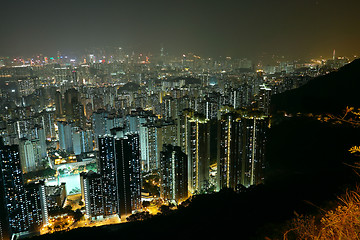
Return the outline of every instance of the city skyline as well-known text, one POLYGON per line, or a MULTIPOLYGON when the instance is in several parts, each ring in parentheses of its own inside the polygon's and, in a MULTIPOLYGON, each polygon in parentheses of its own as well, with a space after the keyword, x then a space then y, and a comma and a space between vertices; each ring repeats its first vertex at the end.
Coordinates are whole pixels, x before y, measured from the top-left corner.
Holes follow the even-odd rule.
POLYGON ((141 52, 154 54, 159 52, 162 45, 172 56, 192 52, 209 57, 219 56, 242 57, 258 59, 265 55, 276 55, 294 58, 305 58, 321 56, 330 57, 334 48, 340 56, 358 55, 360 51, 357 45, 360 35, 354 24, 360 20, 356 11, 360 6, 359 1, 349 0, 344 4, 334 0, 323 1, 319 0, 293 1, 259 1, 225 1, 220 4, 214 1, 204 1, 173 3, 164 1, 150 2, 141 1, 136 3, 112 1, 101 2, 89 1, 62 1, 58 3, 41 1, 35 3, 26 1, 3 3, 0 29, 3 37, 0 41, 0 56, 10 56, 43 54, 55 55, 58 50, 71 54, 78 55, 90 48, 100 48, 105 46, 129 48, 141 52))
POLYGON ((345 215, 352 221, 360 217, 360 191, 355 169, 359 169, 360 102, 358 97, 360 60, 360 32, 355 30, 360 19, 360 2, 353 0, 301 0, 287 1, 283 0, 165 1, 66 0, 49 2, 20 0, 1 3, 0 29, 0 240, 31 239, 114 239, 175 238, 228 239, 238 236, 244 239, 311 239, 324 233, 335 239, 334 234, 346 239, 358 239, 360 226, 358 221, 348 224, 345 215), (342 232, 330 229, 327 222, 334 212, 324 213, 323 209, 334 209, 336 199, 344 202, 335 209, 341 210, 342 232), (323 211, 312 218, 306 217, 314 212, 314 206, 323 211), (355 209, 345 201, 356 202, 355 209))

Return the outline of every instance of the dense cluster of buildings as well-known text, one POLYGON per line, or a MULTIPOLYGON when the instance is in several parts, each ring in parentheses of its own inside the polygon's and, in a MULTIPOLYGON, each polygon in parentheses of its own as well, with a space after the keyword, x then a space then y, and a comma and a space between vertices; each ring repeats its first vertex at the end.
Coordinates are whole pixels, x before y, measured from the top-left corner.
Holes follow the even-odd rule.
MULTIPOLYGON (((314 76, 322 74, 322 66, 311 63, 280 63, 274 68, 267 66, 262 69, 246 59, 222 58, 218 60, 188 54, 178 58, 171 58, 162 52, 156 57, 141 55, 125 54, 120 47, 112 55, 90 54, 80 60, 72 59, 60 54, 54 58, 40 56, 30 59, 1 59, 0 82, 0 239, 7 240, 13 235, 19 236, 36 231, 48 222, 50 209, 62 206, 66 197, 66 186, 60 183, 56 186, 46 186, 46 179, 23 179, 26 174, 58 166, 68 161, 80 163, 95 159, 97 166, 96 171, 85 171, 80 174, 81 193, 85 206, 84 210, 85 217, 95 220, 113 216, 124 218, 142 207, 142 175, 150 173, 159 175, 160 197, 165 201, 179 203, 193 194, 219 190, 225 187, 235 189, 261 183, 264 179, 266 132, 270 125, 269 112, 271 95, 301 86, 314 76)), ((343 59, 333 59, 330 64, 342 64, 343 59)))

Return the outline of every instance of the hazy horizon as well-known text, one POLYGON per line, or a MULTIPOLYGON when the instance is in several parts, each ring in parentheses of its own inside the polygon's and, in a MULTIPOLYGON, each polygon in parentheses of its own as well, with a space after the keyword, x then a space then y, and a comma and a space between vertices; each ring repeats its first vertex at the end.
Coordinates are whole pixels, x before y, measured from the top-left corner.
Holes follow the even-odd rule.
POLYGON ((352 56, 360 53, 360 31, 356 31, 360 16, 357 12, 360 8, 360 2, 353 0, 342 1, 332 0, 301 0, 289 1, 281 0, 267 1, 263 0, 241 1, 185 1, 115 1, 111 0, 103 1, 46 1, 40 0, 36 2, 20 0, 2 3, 2 10, 0 30, 2 36, 0 40, 0 56, 27 56, 41 53, 54 56, 58 50, 69 54, 74 53, 79 54, 90 48, 102 48, 107 46, 122 47, 140 52, 156 54, 160 52, 161 45, 172 55, 190 52, 209 57, 220 56, 243 57, 257 59, 264 54, 298 58, 305 58, 321 56, 330 57, 334 48, 338 55, 352 56))

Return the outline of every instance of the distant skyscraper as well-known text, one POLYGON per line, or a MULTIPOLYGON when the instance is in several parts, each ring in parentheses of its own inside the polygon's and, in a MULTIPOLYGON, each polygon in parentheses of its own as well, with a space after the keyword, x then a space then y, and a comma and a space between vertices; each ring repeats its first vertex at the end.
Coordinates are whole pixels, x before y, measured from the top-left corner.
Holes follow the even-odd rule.
POLYGON ((81 143, 81 139, 82 131, 79 129, 75 128, 73 134, 72 133, 73 146, 74 154, 76 155, 80 155, 82 152, 81 143))
POLYGON ((177 128, 174 122, 170 121, 166 122, 158 119, 158 121, 146 123, 141 125, 139 133, 140 139, 141 153, 141 157, 143 169, 145 172, 157 170, 160 168, 160 152, 162 149, 163 144, 170 144, 175 145, 177 144, 177 140, 176 136, 177 132, 177 128))
POLYGON ((113 128, 122 127, 123 125, 122 119, 120 117, 112 115, 109 115, 109 113, 103 109, 100 109, 92 114, 92 122, 94 134, 94 136, 96 140, 96 146, 98 146, 98 138, 107 134, 110 135, 111 133, 111 129, 113 128))
POLYGON ((44 128, 38 127, 37 127, 33 130, 37 133, 36 134, 34 137, 37 142, 38 140, 38 145, 40 157, 42 159, 46 158, 47 154, 46 137, 44 128))
POLYGON ((213 99, 214 98, 207 97, 203 102, 204 106, 203 107, 203 114, 204 114, 206 119, 210 120, 211 119, 217 119, 217 114, 219 110, 220 107, 219 102, 220 101, 215 98, 213 99))
POLYGON ((235 101, 234 99, 235 103, 234 108, 236 109, 250 106, 252 101, 254 100, 254 89, 253 85, 245 83, 245 84, 240 85, 236 90, 236 94, 234 94, 234 98, 236 95, 235 101))
POLYGON ((145 125, 141 125, 139 129, 140 148, 141 157, 141 161, 142 171, 148 172, 150 171, 149 160, 149 152, 148 154, 149 148, 149 142, 148 127, 145 125))
POLYGON ((161 122, 161 141, 159 142, 160 152, 163 148, 163 145, 166 144, 176 145, 177 143, 177 137, 176 139, 177 131, 177 127, 174 121, 168 121, 166 122, 161 122))
POLYGON ((46 138, 50 139, 56 137, 54 120, 55 118, 55 113, 52 111, 43 111, 41 115, 41 119, 40 126, 45 130, 45 134, 46 138))
POLYGON ((92 118, 92 125, 94 133, 94 136, 96 140, 96 147, 98 147, 98 138, 105 135, 105 119, 107 115, 107 113, 105 110, 101 109, 96 112, 93 113, 92 118))
POLYGON ((182 152, 180 147, 171 145, 164 145, 161 154, 161 163, 160 172, 161 184, 160 191, 161 197, 165 200, 178 202, 184 200, 188 197, 188 176, 187 156, 182 152))
POLYGON ((187 109, 182 111, 182 114, 180 114, 176 121, 177 125, 177 143, 174 145, 180 146, 182 151, 187 155, 188 155, 188 143, 189 139, 188 135, 190 132, 189 128, 190 124, 189 123, 189 119, 194 115, 194 111, 190 109, 187 109))
POLYGON ((72 119, 75 118, 78 113, 78 111, 76 111, 79 104, 80 95, 78 91, 76 89, 72 88, 69 88, 64 94, 64 105, 65 114, 72 119))
POLYGON ((63 107, 63 103, 62 94, 58 91, 56 91, 55 96, 55 109, 56 107, 55 114, 58 116, 62 116, 64 113, 63 107))
POLYGON ((93 134, 91 130, 83 130, 81 133, 81 149, 82 153, 90 152, 93 151, 93 134))
POLYGON ((73 135, 72 135, 74 155, 81 155, 79 154, 89 152, 93 151, 93 135, 91 130, 83 130, 79 128, 75 127, 74 129, 73 127, 73 135))
POLYGON ((18 139, 24 138, 28 138, 29 136, 30 131, 31 127, 31 124, 29 119, 25 120, 21 120, 14 122, 15 131, 18 139))
POLYGON ((69 153, 73 152, 73 143, 72 128, 72 124, 67 122, 58 122, 58 126, 59 142, 60 149, 61 149, 68 152, 69 153))
POLYGON ((20 153, 20 157, 22 169, 23 172, 25 173, 33 171, 35 171, 37 163, 36 164, 35 158, 34 147, 32 141, 25 139, 21 139, 20 142, 19 147, 20 153))
POLYGON ((162 117, 166 120, 175 119, 177 116, 177 112, 175 106, 175 101, 171 96, 167 95, 162 98, 162 117))
POLYGON ((160 56, 163 57, 165 57, 165 51, 162 43, 161 45, 160 52, 160 56))
POLYGON ((159 155, 160 151, 159 142, 161 138, 161 129, 160 125, 152 124, 154 123, 148 123, 150 124, 145 124, 140 127, 140 136, 141 150, 142 150, 141 154, 141 158, 143 162, 143 168, 146 172, 155 170, 159 169, 159 155))
POLYGON ((269 115, 270 106, 271 94, 271 89, 267 87, 264 85, 260 85, 260 89, 258 101, 258 106, 259 110, 263 112, 265 115, 269 115))

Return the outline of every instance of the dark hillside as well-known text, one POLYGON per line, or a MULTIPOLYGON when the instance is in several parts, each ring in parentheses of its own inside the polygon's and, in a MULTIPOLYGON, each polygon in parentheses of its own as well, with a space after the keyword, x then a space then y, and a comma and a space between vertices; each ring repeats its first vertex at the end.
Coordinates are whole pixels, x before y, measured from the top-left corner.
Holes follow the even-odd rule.
POLYGON ((360 58, 341 68, 337 71, 329 74, 312 79, 305 85, 296 89, 272 96, 272 112, 283 111, 290 113, 340 113, 344 110, 346 106, 360 107, 359 88, 360 90, 360 58))

